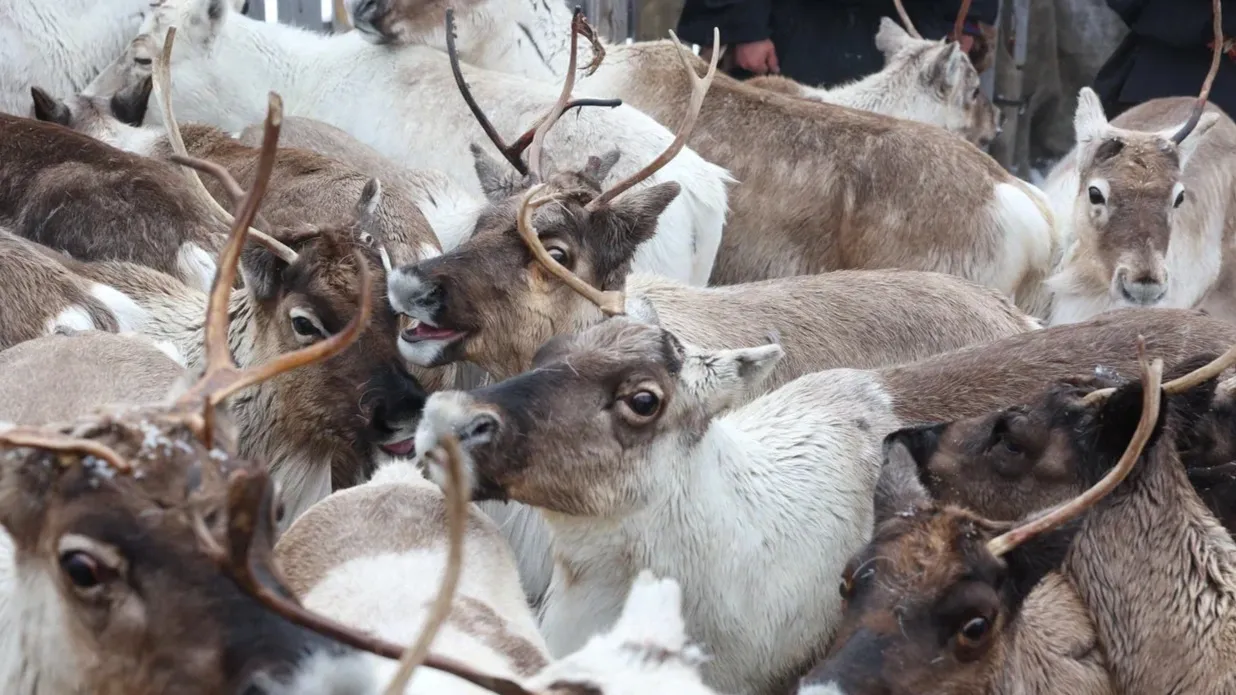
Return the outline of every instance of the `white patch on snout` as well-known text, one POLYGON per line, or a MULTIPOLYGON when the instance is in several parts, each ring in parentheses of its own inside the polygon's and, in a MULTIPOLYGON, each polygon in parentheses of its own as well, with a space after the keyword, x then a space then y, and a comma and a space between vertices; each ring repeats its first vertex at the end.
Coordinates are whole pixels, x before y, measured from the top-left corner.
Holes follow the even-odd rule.
POLYGON ((414 365, 429 368, 439 366, 446 349, 454 340, 425 340, 413 343, 400 338, 397 342, 397 347, 403 359, 414 365))
POLYGON ((47 321, 45 325, 45 332, 50 335, 56 333, 58 329, 67 329, 81 331, 94 330, 98 328, 88 310, 80 305, 73 304, 65 308, 58 314, 47 321))
POLYGON ((388 300, 395 311, 421 321, 432 321, 431 317, 418 302, 428 291, 426 284, 414 268, 402 267, 393 271, 388 278, 388 300))
MULTIPOLYGON (((438 447, 443 439, 449 435, 455 435, 472 420, 475 413, 471 397, 464 391, 441 391, 431 395, 425 404, 415 438, 415 449, 419 458, 438 447)), ((431 464, 428 468, 428 477, 437 484, 443 485, 443 471, 437 466, 431 464)), ((465 473, 468 479, 474 478, 474 468, 472 460, 463 450, 465 473)))
POLYGON ((813 684, 805 685, 797 691, 797 695, 847 695, 834 681, 821 684, 813 684))
POLYGON ((381 687, 389 680, 388 670, 393 671, 394 663, 388 661, 388 668, 383 668, 384 661, 365 653, 355 653, 339 654, 324 650, 305 657, 297 667, 290 682, 283 686, 273 679, 263 679, 257 683, 270 695, 365 695, 379 692, 381 687))
POLYGON ((139 332, 145 327, 151 318, 149 312, 135 302, 132 298, 110 286, 94 282, 89 289, 90 294, 104 304, 114 316, 117 322, 119 332, 139 332))
POLYGON ((183 282, 191 286, 209 292, 216 274, 217 266, 215 258, 204 249, 195 243, 187 242, 179 248, 176 262, 179 275, 183 282))

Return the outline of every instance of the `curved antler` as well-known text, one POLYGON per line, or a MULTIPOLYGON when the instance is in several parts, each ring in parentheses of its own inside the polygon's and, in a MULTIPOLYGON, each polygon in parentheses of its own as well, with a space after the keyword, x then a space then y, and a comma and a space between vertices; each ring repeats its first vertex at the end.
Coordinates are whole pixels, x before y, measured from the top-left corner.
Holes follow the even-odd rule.
POLYGON ((690 62, 689 53, 674 33, 670 32, 680 59, 689 77, 692 91, 688 109, 674 139, 667 149, 641 170, 621 181, 599 195, 587 204, 586 208, 590 213, 604 208, 618 196, 652 175, 667 164, 685 146, 702 108, 704 100, 715 76, 720 54, 720 41, 719 30, 714 27, 714 40, 709 67, 704 77, 700 78, 696 73, 690 62))
POLYGON ((1100 481, 1077 497, 1060 505, 1046 514, 1031 520, 989 541, 986 548, 998 558, 1032 538, 1055 529, 1075 518, 1096 504, 1119 485, 1127 476, 1140 456, 1157 423, 1161 404, 1162 391, 1161 386, 1162 362, 1159 358, 1147 365, 1144 341, 1139 338, 1139 360, 1143 390, 1142 410, 1137 427, 1125 451, 1115 466, 1100 481))
MULTIPOLYGON (((454 10, 449 7, 446 11, 446 30, 447 52, 455 82, 469 109, 486 135, 512 167, 522 176, 529 176, 529 169, 520 156, 532 143, 538 129, 545 119, 541 119, 509 146, 497 131, 474 98, 463 76, 455 41, 454 10)), ((587 106, 616 107, 622 105, 621 99, 579 99, 567 102, 559 115, 569 110, 587 106)), ((587 21, 582 25, 588 29, 585 36, 594 42, 594 58, 588 69, 595 71, 605 54, 587 21)), ((573 19, 572 30, 572 67, 567 78, 571 83, 574 79, 575 48, 577 25, 573 19)))
POLYGON ((114 450, 96 441, 72 437, 40 428, 15 426, 8 429, 0 430, 0 444, 51 451, 81 454, 95 457, 106 462, 119 472, 129 472, 132 466, 114 450))
MULTIPOLYGON (((1236 364, 1236 344, 1218 357, 1205 365, 1189 373, 1176 378, 1163 385, 1164 392, 1168 395, 1175 395, 1189 390, 1207 381, 1218 377, 1222 372, 1236 364)), ((1084 404, 1089 405, 1106 399, 1116 390, 1111 387, 1090 392, 1083 400, 1084 404)), ((1236 376, 1232 381, 1236 384, 1236 376)))
POLYGON ((1213 0, 1213 23, 1214 45, 1211 65, 1195 104, 1186 123, 1171 137, 1171 141, 1177 145, 1181 144, 1191 133, 1197 125, 1204 111, 1212 86, 1220 65, 1224 42, 1222 26, 1222 17, 1221 0, 1213 0))
POLYGON ((971 0, 962 0, 954 25, 952 32, 949 38, 954 41, 959 42, 963 34, 965 21, 971 5, 971 0))
POLYGON ((525 193, 520 203, 517 219, 517 232, 538 262, 552 274, 559 278, 574 291, 595 304, 608 316, 625 314, 625 296, 623 292, 602 291, 589 284, 552 258, 544 246, 531 220, 532 213, 538 208, 554 200, 553 196, 535 197, 544 189, 544 184, 538 184, 525 193))
POLYGON ((386 695, 402 695, 416 667, 421 664, 428 655, 432 642, 449 615, 462 569, 462 557, 468 505, 470 495, 465 480, 464 467, 458 441, 453 435, 442 439, 440 446, 444 453, 444 457, 436 456, 438 449, 427 453, 446 469, 447 484, 444 491, 448 510, 448 554, 446 567, 440 587, 420 635, 414 644, 408 648, 400 660, 399 669, 386 688, 386 695))
MULTIPOLYGON (((220 179, 237 204, 244 193, 223 167, 208 163, 213 169, 198 165, 203 161, 189 156, 171 104, 171 81, 170 70, 171 56, 176 34, 176 27, 168 27, 162 50, 155 59, 152 71, 154 85, 159 94, 159 105, 170 144, 175 154, 171 159, 177 163, 196 169, 204 170, 220 179)), ((289 264, 295 262, 298 254, 281 242, 259 230, 249 228, 250 235, 277 256, 289 264)), ((228 226, 234 222, 234 217, 217 202, 207 189, 195 171, 191 171, 190 179, 196 193, 228 226)))
POLYGON ((923 38, 913 24, 908 14, 903 5, 902 0, 894 0, 894 6, 903 25, 908 34, 914 38, 919 39, 923 38))

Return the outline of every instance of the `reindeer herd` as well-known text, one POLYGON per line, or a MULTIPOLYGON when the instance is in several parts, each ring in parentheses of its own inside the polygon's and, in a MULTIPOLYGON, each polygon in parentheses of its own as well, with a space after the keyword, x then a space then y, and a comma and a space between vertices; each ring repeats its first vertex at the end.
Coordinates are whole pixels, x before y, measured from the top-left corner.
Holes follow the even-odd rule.
POLYGON ((876 36, 886 68, 852 84, 824 89, 773 76, 739 83, 673 40, 608 44, 560 0, 347 0, 353 31, 329 36, 245 17, 241 0, 9 0, 0 7, 0 687, 16 695, 495 693, 499 695, 854 695, 1236 693, 1236 123, 1206 100, 1221 54, 1198 98, 1152 100, 1109 122, 1092 91, 1082 90, 1075 121, 1077 145, 1040 188, 1011 176, 982 150, 998 131, 997 113, 958 42, 922 40, 901 5, 876 36))

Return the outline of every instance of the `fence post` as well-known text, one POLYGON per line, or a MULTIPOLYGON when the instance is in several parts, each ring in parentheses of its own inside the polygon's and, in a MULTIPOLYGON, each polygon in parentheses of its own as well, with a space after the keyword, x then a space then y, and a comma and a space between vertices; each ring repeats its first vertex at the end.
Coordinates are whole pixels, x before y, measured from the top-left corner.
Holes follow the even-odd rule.
POLYGON ((266 19, 265 6, 264 0, 249 0, 246 15, 252 18, 264 21, 266 19))
POLYGON ((684 4, 684 0, 639 0, 636 24, 634 35, 637 41, 668 39, 668 31, 675 28, 684 4))

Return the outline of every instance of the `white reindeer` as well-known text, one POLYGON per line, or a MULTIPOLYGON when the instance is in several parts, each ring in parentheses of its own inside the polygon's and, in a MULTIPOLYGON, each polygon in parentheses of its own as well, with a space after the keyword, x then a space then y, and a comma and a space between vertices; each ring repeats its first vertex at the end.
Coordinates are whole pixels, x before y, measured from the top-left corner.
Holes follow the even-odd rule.
MULTIPOLYGON (((447 57, 438 50, 414 46, 395 49, 373 45, 354 32, 328 37, 287 26, 260 22, 231 12, 224 0, 162 0, 141 29, 161 41, 167 27, 180 26, 173 56, 174 100, 179 118, 210 123, 235 132, 260 119, 269 90, 282 94, 288 114, 313 118, 341 128, 410 168, 440 169, 481 195, 470 148, 473 143, 491 147, 477 127, 455 85, 447 57)), ((661 215, 657 236, 640 250, 636 267, 698 285, 706 283, 721 237, 726 209, 726 171, 685 150, 649 182, 680 181, 684 193, 661 215)), ((634 109, 624 106, 613 109, 585 109, 562 120, 546 140, 546 153, 561 165, 582 167, 589 155, 618 148, 624 156, 610 175, 625 179, 663 150, 673 138, 666 129, 634 109)), ((545 114, 558 97, 554 85, 467 68, 464 74, 478 100, 489 106, 494 126, 506 133, 520 133, 545 114)))
POLYGON ((534 370, 473 392, 438 392, 427 401, 417 434, 417 452, 433 450, 444 437, 457 436, 469 455, 474 498, 507 498, 538 507, 553 532, 554 576, 543 606, 542 630, 554 655, 568 654, 615 621, 630 583, 642 569, 677 577, 685 588, 687 629, 714 658, 704 666, 705 679, 713 688, 734 693, 782 693, 826 647, 840 618, 841 601, 835 587, 848 556, 866 541, 872 528, 872 494, 880 469, 882 436, 897 426, 891 399, 869 371, 835 370, 805 376, 732 411, 732 403, 770 373, 784 351, 778 346, 709 351, 682 345, 667 331, 619 317, 575 335, 555 338, 542 349, 534 370))

